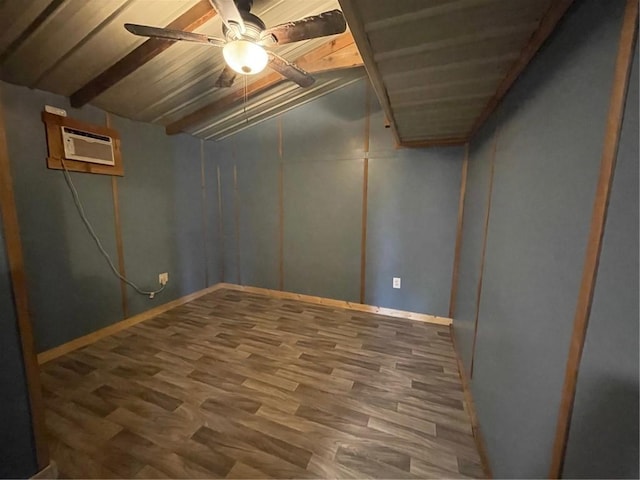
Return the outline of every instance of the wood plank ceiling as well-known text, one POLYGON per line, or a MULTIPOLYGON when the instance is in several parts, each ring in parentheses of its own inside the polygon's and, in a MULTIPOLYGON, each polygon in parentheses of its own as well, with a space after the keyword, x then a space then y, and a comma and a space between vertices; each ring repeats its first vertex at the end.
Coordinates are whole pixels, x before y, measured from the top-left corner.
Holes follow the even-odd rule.
POLYGON ((392 2, 387 0, 339 0, 379 99, 391 124, 398 143, 404 146, 418 146, 465 143, 472 134, 486 119, 570 6, 572 0, 404 0, 392 2))
MULTIPOLYGON (((91 0, 24 0, 0 2, 0 78, 5 81, 70 97, 73 106, 89 103, 126 118, 165 125, 169 133, 188 132, 203 138, 221 138, 300 103, 349 84, 365 75, 361 60, 350 33, 277 47, 273 50, 291 61, 301 59, 306 69, 316 73, 317 82, 312 88, 302 89, 268 69, 247 79, 248 100, 243 107, 245 82, 240 79, 230 88, 216 88, 214 84, 225 63, 220 49, 185 42, 147 41, 126 31, 122 24, 129 22, 189 30, 221 37, 222 22, 207 0, 91 0)), ((269 26, 338 8, 337 0, 255 0, 252 11, 269 26)))
POLYGON ((363 62, 400 146, 464 143, 488 116, 563 15, 573 0, 338 0, 266 0, 255 0, 252 11, 269 26, 342 7, 352 32, 278 47, 274 50, 314 74, 318 81, 311 88, 302 89, 269 70, 238 81, 230 88, 215 88, 215 82, 225 63, 220 49, 183 42, 148 40, 131 35, 122 26, 127 22, 163 26, 221 36, 222 22, 207 0, 27 0, 0 2, 0 80, 70 97, 73 107, 89 103, 127 118, 164 125, 169 134, 185 132, 207 139, 219 139, 364 77, 363 62))

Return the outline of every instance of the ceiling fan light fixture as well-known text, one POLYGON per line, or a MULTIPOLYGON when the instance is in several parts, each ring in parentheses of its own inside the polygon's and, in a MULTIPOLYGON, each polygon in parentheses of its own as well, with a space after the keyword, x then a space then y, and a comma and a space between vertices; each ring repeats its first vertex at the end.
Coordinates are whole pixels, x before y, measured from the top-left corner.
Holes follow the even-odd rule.
POLYGON ((233 70, 241 74, 247 75, 251 75, 259 73, 267 66, 268 60, 268 55, 264 48, 248 40, 234 40, 224 45, 223 50, 223 55, 226 62, 233 70))

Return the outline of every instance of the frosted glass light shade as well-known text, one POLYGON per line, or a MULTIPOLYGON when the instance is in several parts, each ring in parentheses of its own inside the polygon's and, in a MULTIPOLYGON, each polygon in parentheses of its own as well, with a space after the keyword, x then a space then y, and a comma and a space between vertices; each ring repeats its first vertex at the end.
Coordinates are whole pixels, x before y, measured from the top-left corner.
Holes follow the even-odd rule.
POLYGON ((268 56, 266 51, 260 46, 247 40, 237 40, 227 43, 223 48, 223 56, 228 65, 235 71, 241 74, 250 75, 256 74, 264 70, 268 62, 268 56))

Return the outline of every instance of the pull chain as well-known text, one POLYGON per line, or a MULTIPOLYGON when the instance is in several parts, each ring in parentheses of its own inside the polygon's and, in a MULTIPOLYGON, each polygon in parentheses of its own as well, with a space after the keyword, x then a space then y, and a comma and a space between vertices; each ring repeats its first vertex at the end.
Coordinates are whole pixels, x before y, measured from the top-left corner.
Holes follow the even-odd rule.
POLYGON ((243 111, 245 118, 246 123, 249 124, 249 119, 247 113, 247 108, 246 110, 248 97, 247 92, 247 76, 243 74, 244 80, 244 94, 243 111))

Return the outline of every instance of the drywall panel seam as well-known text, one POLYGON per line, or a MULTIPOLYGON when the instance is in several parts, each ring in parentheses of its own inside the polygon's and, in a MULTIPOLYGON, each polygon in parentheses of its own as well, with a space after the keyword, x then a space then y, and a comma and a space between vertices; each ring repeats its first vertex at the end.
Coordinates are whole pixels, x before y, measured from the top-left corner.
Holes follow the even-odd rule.
POLYGON ((462 166, 460 191, 458 212, 456 238, 455 242, 454 259, 451 288, 449 310, 449 317, 454 319, 457 296, 459 268, 463 236, 464 206, 468 171, 469 149, 468 142, 465 146, 464 160, 462 166))
POLYGON ((485 218, 479 276, 476 295, 476 299, 473 338, 470 365, 470 379, 473 379, 475 353, 477 334, 478 330, 479 314, 482 291, 483 277, 489 225, 491 208, 492 195, 496 155, 497 147, 500 133, 498 129, 494 132, 494 138, 491 157, 489 182, 487 198, 487 206, 485 218))

